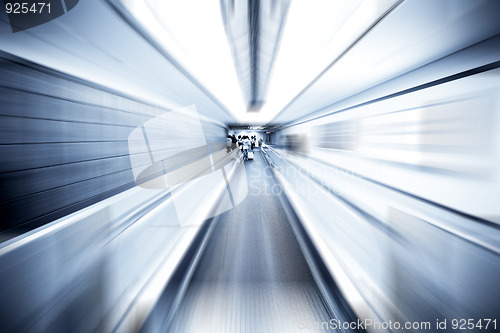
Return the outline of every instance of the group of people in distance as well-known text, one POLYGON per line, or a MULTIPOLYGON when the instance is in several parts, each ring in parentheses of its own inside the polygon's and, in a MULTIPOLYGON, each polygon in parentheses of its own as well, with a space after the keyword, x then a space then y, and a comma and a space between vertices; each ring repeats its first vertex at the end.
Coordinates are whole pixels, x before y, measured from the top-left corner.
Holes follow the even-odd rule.
POLYGON ((232 135, 228 135, 228 145, 226 145, 226 150, 227 148, 228 153, 234 149, 235 149, 237 145, 243 153, 245 161, 246 160, 248 159, 248 154, 249 150, 253 150, 254 148, 257 144, 257 137, 255 136, 240 135, 236 138, 234 134, 230 134, 232 135))

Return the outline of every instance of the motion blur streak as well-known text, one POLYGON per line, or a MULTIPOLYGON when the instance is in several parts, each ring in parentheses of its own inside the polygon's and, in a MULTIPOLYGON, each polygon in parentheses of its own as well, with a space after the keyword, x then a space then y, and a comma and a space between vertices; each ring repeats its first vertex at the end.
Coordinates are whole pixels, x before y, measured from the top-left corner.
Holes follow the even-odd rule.
POLYGON ((48 23, 13 34, 3 7, 0 16, 0 326, 1 332, 420 332, 451 331, 465 326, 468 332, 495 332, 500 325, 500 90, 500 0, 258 0, 86 0, 48 23))
MULTIPOLYGON (((272 134, 281 148, 269 152, 296 205, 322 252, 326 262, 331 261, 332 273, 340 266, 346 275, 345 288, 352 288, 361 295, 362 301, 353 299, 364 316, 369 316, 365 309, 377 309, 373 317, 396 321, 434 321, 438 318, 495 317, 500 311, 497 300, 500 295, 494 286, 500 274, 500 207, 497 202, 500 192, 499 102, 500 90, 500 62, 496 61, 440 79, 430 81, 375 99, 362 101, 358 96, 338 107, 328 107, 324 115, 290 125, 272 134)), ((428 67, 450 64, 473 51, 480 54, 486 50, 495 53, 500 60, 500 38, 495 38, 432 64, 428 67)), ((426 67, 397 79, 398 83, 416 79, 422 80, 432 72, 426 67)), ((375 89, 393 88, 394 81, 375 89)))

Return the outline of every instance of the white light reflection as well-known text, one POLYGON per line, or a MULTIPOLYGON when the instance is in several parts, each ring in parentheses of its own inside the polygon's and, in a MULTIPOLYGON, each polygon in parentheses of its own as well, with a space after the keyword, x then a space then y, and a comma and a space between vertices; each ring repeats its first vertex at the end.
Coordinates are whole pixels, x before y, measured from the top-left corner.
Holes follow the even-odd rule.
POLYGON ((171 1, 146 0, 142 1, 120 0, 127 10, 150 35, 155 40, 217 98, 238 118, 246 112, 232 57, 224 30, 219 1, 203 1, 197 0, 171 1))
POLYGON ((269 89, 268 102, 262 109, 260 122, 268 122, 280 111, 308 84, 339 56, 371 25, 375 22, 397 2, 396 0, 359 1, 343 1, 317 0, 311 1, 299 0, 291 3, 287 20, 269 89))

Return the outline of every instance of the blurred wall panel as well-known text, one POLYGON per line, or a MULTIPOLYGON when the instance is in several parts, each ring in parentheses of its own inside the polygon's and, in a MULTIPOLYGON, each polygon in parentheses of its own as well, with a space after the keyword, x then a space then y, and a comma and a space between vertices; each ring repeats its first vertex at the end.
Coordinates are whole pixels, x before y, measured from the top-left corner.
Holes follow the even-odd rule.
POLYGON ((299 138, 309 156, 357 174, 455 210, 500 224, 500 210, 496 200, 500 187, 500 176, 498 164, 500 154, 499 135, 500 118, 498 116, 500 83, 500 46, 500 35, 415 70, 325 109, 322 115, 288 125, 275 134, 275 142, 287 147, 291 138, 299 138), (439 77, 435 73, 446 73, 439 77))
POLYGON ((438 319, 469 318, 473 320, 497 316, 500 311, 498 280, 500 273, 500 207, 497 202, 500 195, 500 113, 500 35, 415 70, 330 107, 321 115, 287 125, 274 134, 276 150, 282 154, 273 158, 286 190, 316 246, 359 317, 383 321, 434 322, 438 319))
MULTIPOLYGON (((135 186, 129 158, 128 137, 132 130, 149 119, 167 111, 108 88, 95 85, 37 65, 2 52, 0 56, 0 205, 0 230, 3 239, 7 239, 135 186)), ((224 140, 226 131, 222 126, 204 120, 202 124, 206 136, 210 136, 211 140, 224 140)))

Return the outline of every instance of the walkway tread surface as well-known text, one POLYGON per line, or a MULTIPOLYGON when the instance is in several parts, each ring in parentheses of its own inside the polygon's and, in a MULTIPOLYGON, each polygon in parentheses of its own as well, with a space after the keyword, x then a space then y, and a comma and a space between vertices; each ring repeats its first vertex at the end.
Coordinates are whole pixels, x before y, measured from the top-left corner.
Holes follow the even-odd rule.
POLYGON ((325 305, 278 198, 273 192, 277 193, 279 189, 267 166, 261 153, 256 150, 255 160, 245 162, 248 184, 248 195, 243 202, 217 219, 213 232, 201 257, 168 331, 177 333, 200 332, 254 332, 258 333, 275 332, 330 332, 327 323, 332 318, 325 305))

